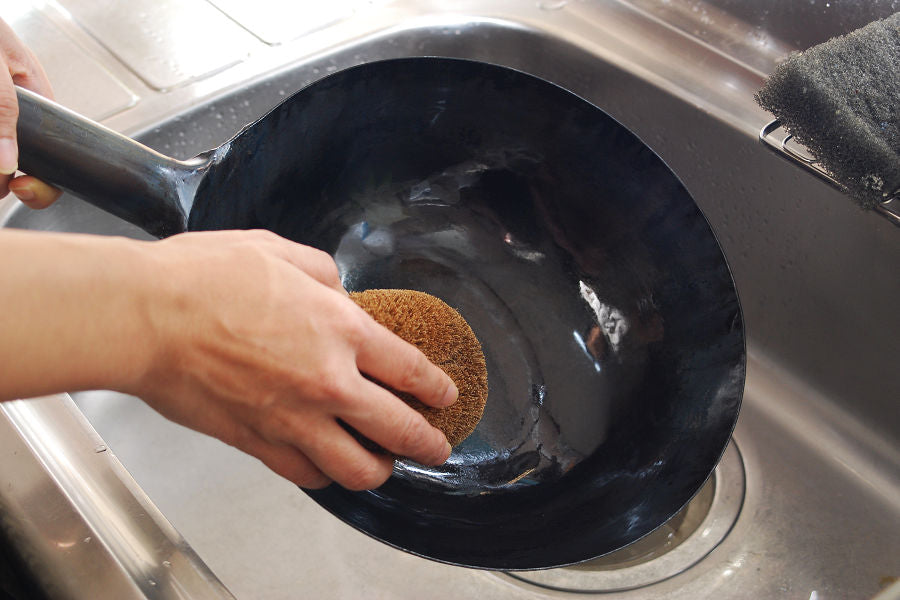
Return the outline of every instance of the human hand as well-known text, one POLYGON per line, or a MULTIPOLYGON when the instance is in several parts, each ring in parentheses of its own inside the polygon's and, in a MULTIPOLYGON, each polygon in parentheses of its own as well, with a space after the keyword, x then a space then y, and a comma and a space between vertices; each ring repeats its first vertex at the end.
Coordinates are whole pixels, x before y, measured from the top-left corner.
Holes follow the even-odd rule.
POLYGON ((0 197, 5 196, 10 190, 24 203, 32 208, 38 209, 47 207, 61 195, 61 191, 48 185, 33 177, 25 175, 14 177, 18 164, 18 155, 16 129, 18 114, 18 105, 14 85, 19 85, 52 99, 52 89, 42 68, 36 58, 4 21, 0 20, 0 197))
POLYGON ((362 374, 399 390, 411 393, 429 406, 446 406, 456 401, 457 391, 450 378, 417 349, 380 326, 351 300, 341 285, 335 263, 327 253, 293 243, 266 231, 189 233, 149 244, 147 252, 162 283, 147 304, 157 350, 149 368, 123 390, 137 395, 169 419, 218 438, 262 460, 272 470, 305 488, 323 487, 333 480, 345 487, 358 490, 378 487, 392 474, 392 458, 366 450, 340 423, 345 423, 389 451, 425 464, 442 464, 451 452, 444 434, 429 424, 418 412, 362 374))

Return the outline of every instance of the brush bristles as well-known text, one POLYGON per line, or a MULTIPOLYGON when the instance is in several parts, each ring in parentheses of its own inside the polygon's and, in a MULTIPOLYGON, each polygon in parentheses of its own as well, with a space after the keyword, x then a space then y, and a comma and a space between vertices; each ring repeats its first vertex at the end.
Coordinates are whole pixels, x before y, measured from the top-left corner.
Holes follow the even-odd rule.
POLYGON ((487 373, 485 360, 480 344, 470 326, 460 314, 441 300, 429 294, 411 290, 376 289, 351 293, 351 298, 378 322, 422 351, 430 361, 443 369, 455 383, 460 394, 457 402, 447 408, 439 409, 426 406, 410 395, 391 390, 424 415, 430 423, 444 432, 451 446, 456 446, 473 432, 483 414, 488 392, 487 373))

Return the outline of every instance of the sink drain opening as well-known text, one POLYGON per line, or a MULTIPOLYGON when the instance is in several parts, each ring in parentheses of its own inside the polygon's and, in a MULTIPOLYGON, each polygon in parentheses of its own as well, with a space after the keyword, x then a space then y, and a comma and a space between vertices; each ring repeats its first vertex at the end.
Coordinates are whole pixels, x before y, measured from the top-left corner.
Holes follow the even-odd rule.
POLYGON ((504 573, 500 575, 547 589, 580 593, 606 593, 629 590, 654 584, 682 573, 702 560, 725 538, 737 519, 743 503, 745 488, 744 465, 736 444, 732 439, 713 474, 701 490, 679 513, 651 534, 611 554, 569 567, 539 571, 504 573))

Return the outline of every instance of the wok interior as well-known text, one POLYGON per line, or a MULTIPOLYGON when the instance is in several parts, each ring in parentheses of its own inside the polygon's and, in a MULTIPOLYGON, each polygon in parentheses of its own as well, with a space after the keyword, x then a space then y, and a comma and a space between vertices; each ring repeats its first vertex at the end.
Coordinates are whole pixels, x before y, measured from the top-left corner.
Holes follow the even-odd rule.
POLYGON ((192 229, 262 227, 333 253, 348 290, 383 287, 416 289, 436 295, 461 312, 480 339, 488 364, 489 396, 483 421, 444 466, 433 468, 400 461, 390 482, 374 492, 355 493, 333 487, 309 494, 331 512, 372 536, 429 558, 475 567, 513 569, 560 566, 611 552, 650 532, 678 511, 702 485, 722 453, 737 416, 744 380, 744 339, 739 306, 728 267, 704 217, 675 176, 641 141, 597 108, 550 83, 500 67, 446 59, 405 59, 365 65, 334 75, 299 93, 239 136, 202 185, 190 217, 192 229))

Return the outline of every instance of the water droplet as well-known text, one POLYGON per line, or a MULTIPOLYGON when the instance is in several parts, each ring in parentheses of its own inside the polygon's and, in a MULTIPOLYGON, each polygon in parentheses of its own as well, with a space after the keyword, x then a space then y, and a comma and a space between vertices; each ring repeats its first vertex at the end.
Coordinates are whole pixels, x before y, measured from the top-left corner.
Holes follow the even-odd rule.
POLYGON ((85 543, 89 543, 92 539, 92 537, 90 536, 88 536, 83 539, 84 544, 85 543))
POLYGON ((106 445, 100 444, 95 447, 95 453, 101 453, 106 451, 107 449, 106 445))
POLYGON ((539 9, 546 10, 559 10, 563 8, 568 4, 568 0, 541 0, 537 5, 539 9))
POLYGON ((172 567, 171 566, 171 562, 167 560, 165 560, 162 562, 162 566, 168 568, 172 567))

